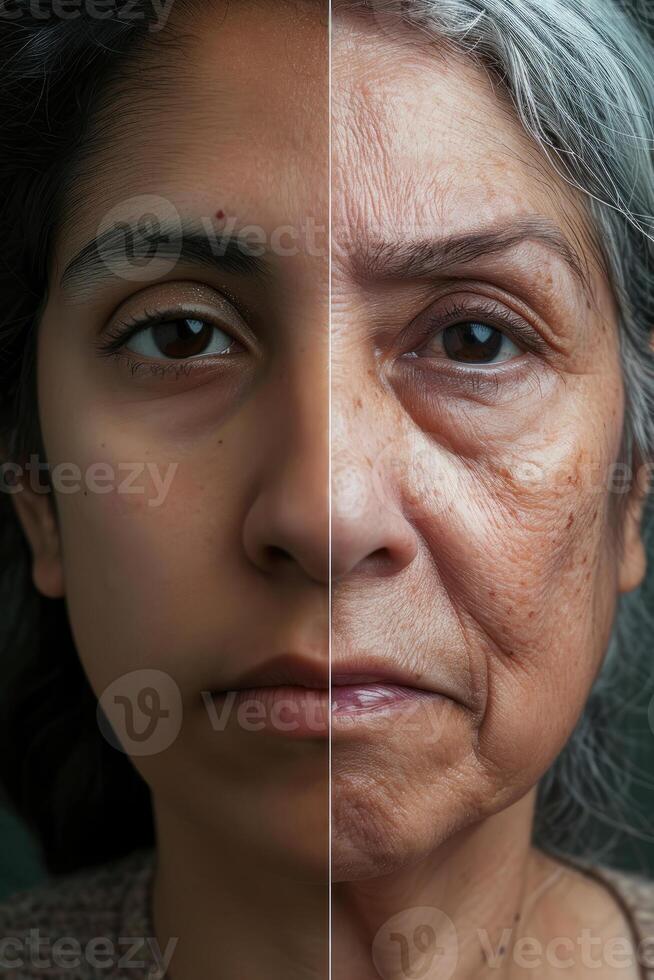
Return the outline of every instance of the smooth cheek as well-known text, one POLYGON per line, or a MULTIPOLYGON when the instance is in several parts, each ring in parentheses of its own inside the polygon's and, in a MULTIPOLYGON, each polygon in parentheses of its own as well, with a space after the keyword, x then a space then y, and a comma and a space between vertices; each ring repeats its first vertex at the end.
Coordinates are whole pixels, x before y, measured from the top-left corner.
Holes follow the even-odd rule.
MULTIPOLYGON (((67 603, 78 649, 97 694, 120 673, 144 667, 155 667, 167 671, 184 686, 183 668, 185 649, 193 642, 188 620, 197 604, 197 567, 203 565, 202 555, 208 551, 206 524, 189 520, 194 498, 194 480, 188 476, 188 468, 178 468, 167 496, 162 505, 151 509, 141 496, 116 493, 59 497, 67 603)), ((107 461, 114 462, 113 454, 107 454, 107 461)))

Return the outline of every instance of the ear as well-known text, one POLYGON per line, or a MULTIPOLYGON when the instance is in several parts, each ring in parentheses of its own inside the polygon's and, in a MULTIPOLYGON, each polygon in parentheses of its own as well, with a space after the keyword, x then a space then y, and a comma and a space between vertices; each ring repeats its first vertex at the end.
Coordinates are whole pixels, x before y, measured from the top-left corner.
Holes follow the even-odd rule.
MULTIPOLYGON (((650 468, 647 469, 647 478, 643 480, 640 468, 643 460, 640 460, 635 473, 636 478, 630 494, 624 518, 623 537, 623 550, 618 573, 618 589, 620 593, 625 593, 640 587, 647 570, 647 558, 641 532, 643 511, 650 487, 650 468)), ((650 347, 654 353, 654 330, 650 335, 650 347)))
POLYGON ((641 531, 643 510, 647 497, 647 490, 649 486, 649 474, 646 488, 638 485, 643 480, 636 480, 627 503, 624 517, 623 534, 623 548, 618 570, 618 592, 627 593, 639 587, 644 579, 647 569, 647 559, 641 531))
POLYGON ((52 500, 52 490, 46 493, 36 491, 26 480, 18 478, 11 496, 18 518, 29 543, 32 554, 32 578, 36 589, 48 598, 62 598, 65 592, 64 587, 63 565, 61 559, 60 536, 52 500))

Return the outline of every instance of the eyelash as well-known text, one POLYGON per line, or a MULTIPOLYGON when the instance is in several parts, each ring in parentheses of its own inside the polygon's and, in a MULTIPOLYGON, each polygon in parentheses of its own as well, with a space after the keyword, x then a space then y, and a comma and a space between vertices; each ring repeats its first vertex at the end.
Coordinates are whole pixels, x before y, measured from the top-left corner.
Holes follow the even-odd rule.
MULTIPOLYGON (((535 354, 546 355, 550 350, 549 345, 516 314, 493 303, 486 304, 479 302, 470 307, 454 302, 429 319, 428 326, 421 331, 421 335, 411 354, 432 337, 450 327, 464 323, 483 322, 503 332, 502 327, 509 328, 509 338, 518 342, 535 354)), ((469 372, 480 371, 487 374, 493 370, 493 366, 485 367, 462 365, 460 367, 469 372)))
MULTIPOLYGON (((172 310, 144 311, 144 316, 138 319, 124 320, 106 332, 102 339, 96 343, 96 348, 100 356, 111 358, 126 358, 127 366, 133 376, 141 369, 150 370, 151 374, 160 377, 165 375, 188 376, 190 372, 204 366, 207 362, 193 364, 191 359, 185 362, 167 364, 136 360, 137 355, 125 350, 125 346, 131 338, 140 332, 171 320, 185 318, 185 311, 177 309, 172 310)), ((221 327, 216 327, 236 341, 232 333, 221 327)))

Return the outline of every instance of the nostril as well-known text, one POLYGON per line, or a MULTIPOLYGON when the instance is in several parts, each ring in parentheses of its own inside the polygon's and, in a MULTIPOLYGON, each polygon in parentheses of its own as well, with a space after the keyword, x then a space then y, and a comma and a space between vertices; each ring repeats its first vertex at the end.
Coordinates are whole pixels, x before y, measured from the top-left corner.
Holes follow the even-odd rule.
MULTIPOLYGON (((348 574, 356 576, 362 576, 387 577, 399 570, 391 549, 385 547, 381 547, 372 551, 361 559, 354 567, 350 569, 348 574)), ((336 577, 339 577, 336 571, 336 577)))
POLYGON ((286 563, 294 561, 293 557, 290 552, 278 546, 270 545, 265 547, 265 556, 269 565, 277 565, 286 562, 286 563))

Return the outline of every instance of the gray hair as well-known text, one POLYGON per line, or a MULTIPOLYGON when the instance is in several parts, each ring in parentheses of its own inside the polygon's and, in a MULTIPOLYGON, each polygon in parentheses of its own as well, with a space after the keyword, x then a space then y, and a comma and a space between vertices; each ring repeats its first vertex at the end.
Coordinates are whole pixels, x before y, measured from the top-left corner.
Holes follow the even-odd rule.
MULTIPOLYGON (((343 6, 372 9, 380 24, 391 28, 395 20, 411 24, 429 38, 467 55, 485 69, 507 95, 525 131, 543 151, 558 174, 585 196, 598 250, 616 299, 625 395, 625 415, 620 456, 633 476, 638 466, 654 461, 654 359, 649 344, 654 322, 654 287, 651 276, 654 250, 654 14, 647 12, 644 0, 374 0, 345 1, 343 6)), ((629 787, 654 786, 632 756, 636 742, 624 729, 627 716, 648 714, 642 692, 650 693, 652 677, 649 663, 654 626, 646 585, 620 598, 611 637, 604 663, 573 736, 539 786, 535 841, 555 854, 614 860, 615 847, 628 832, 634 840, 654 841, 654 827, 633 802, 629 787)), ((654 558, 654 507, 649 493, 643 517, 643 532, 651 565, 654 558)))

